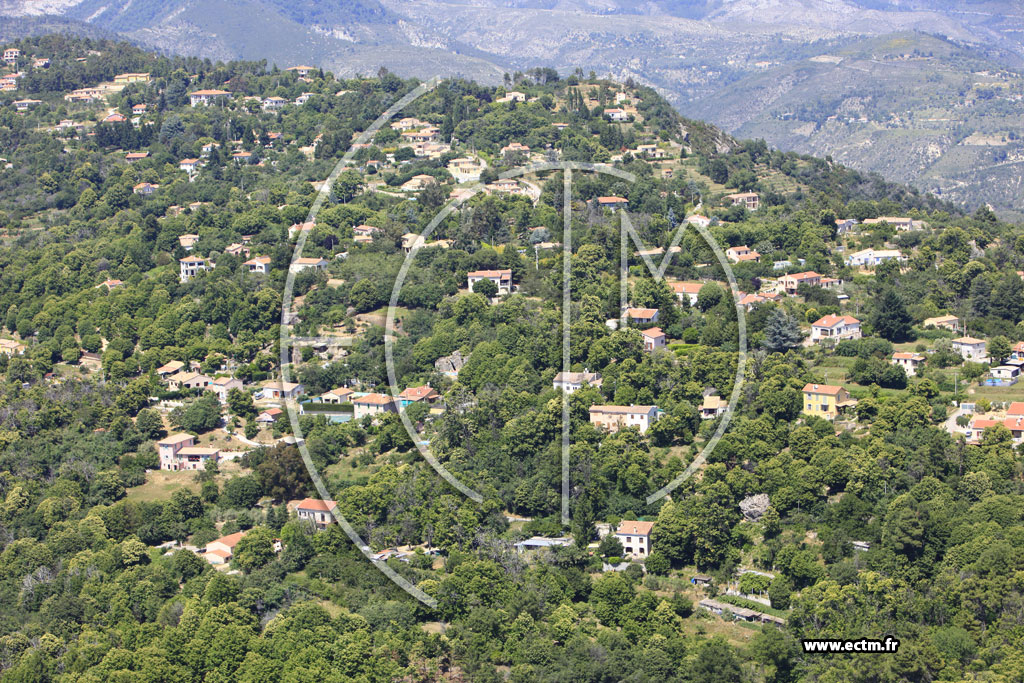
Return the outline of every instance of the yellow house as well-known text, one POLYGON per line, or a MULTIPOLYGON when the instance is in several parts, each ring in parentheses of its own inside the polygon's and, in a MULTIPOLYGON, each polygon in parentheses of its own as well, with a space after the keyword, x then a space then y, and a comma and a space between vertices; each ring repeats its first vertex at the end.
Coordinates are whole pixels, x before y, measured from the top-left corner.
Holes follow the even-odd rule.
POLYGON ((840 386, 808 383, 803 389, 803 414, 814 415, 828 419, 834 419, 839 413, 841 409, 855 404, 846 389, 840 386))
POLYGON ((150 74, 148 73, 127 73, 119 74, 114 77, 114 82, 118 84, 124 84, 137 82, 148 83, 150 80, 150 74))

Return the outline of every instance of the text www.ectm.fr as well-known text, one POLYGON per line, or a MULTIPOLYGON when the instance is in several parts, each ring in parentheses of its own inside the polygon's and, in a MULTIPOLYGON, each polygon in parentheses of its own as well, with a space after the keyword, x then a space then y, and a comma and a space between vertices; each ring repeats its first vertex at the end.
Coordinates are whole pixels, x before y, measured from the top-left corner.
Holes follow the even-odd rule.
POLYGON ((887 637, 883 640, 871 639, 810 639, 801 641, 805 653, 896 653, 899 646, 899 640, 891 637, 887 637))

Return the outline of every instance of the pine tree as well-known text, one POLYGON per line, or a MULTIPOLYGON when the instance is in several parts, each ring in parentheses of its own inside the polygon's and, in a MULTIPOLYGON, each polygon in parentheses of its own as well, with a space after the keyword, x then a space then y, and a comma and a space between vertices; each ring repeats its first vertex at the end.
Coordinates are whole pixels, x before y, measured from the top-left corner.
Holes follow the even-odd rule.
POLYGON ((912 320, 901 298, 893 289, 886 289, 879 298, 871 322, 876 334, 891 342, 900 342, 905 341, 910 337, 912 320))
POLYGON ((769 351, 778 352, 785 352, 791 349, 799 347, 803 339, 798 322, 791 316, 781 309, 776 309, 767 320, 764 330, 764 345, 769 351))

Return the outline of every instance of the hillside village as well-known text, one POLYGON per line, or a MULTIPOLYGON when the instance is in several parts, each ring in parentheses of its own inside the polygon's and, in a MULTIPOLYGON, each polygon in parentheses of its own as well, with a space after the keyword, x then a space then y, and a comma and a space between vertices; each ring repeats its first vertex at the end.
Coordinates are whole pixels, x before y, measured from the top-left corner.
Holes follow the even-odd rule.
MULTIPOLYGON (((315 67, 158 57, 121 44, 49 36, 4 46, 0 99, 0 265, 3 479, 7 595, 18 596, 23 577, 47 564, 38 549, 95 526, 98 537, 73 542, 141 572, 164 567, 186 590, 202 596, 213 573, 252 603, 259 619, 304 598, 379 627, 384 603, 424 642, 413 663, 395 656, 386 676, 440 664, 418 608, 400 607, 399 589, 363 577, 351 592, 341 579, 374 572, 361 550, 430 593, 464 650, 450 666, 471 672, 519 666, 526 681, 537 669, 523 652, 477 654, 462 619, 512 610, 514 591, 563 569, 549 603, 506 620, 545 635, 561 620, 686 662, 750 661, 749 644, 811 633, 863 635, 868 608, 858 625, 813 620, 826 591, 889 576, 888 601, 915 589, 907 561, 929 554, 943 571, 973 572, 975 527, 931 527, 944 505, 984 517, 989 541, 1002 548, 1020 535, 1021 516, 988 514, 986 505, 1019 503, 1024 409, 1024 232, 983 209, 974 214, 818 159, 773 151, 682 118, 648 87, 538 69, 495 89, 449 80, 407 106, 364 143, 359 134, 414 84, 383 71, 373 78, 339 79, 315 67), (558 171, 503 172, 534 163, 584 161, 633 173, 635 184, 611 175, 577 173, 568 199, 558 171), (563 399, 571 422, 572 522, 558 517, 563 399), (705 464, 668 499, 649 506, 645 498, 693 464, 724 418, 733 421, 705 464), (483 505, 461 497, 422 462, 423 448, 484 496, 483 505), (644 243, 629 243, 625 307, 618 280, 625 215, 644 243), (561 322, 564 272, 571 274, 570 355, 563 364, 561 322), (742 312, 747 376, 734 409, 729 406, 740 357, 742 312), (343 153, 354 161, 336 177, 315 217, 309 211, 343 153), (298 446, 307 450, 333 498, 318 497, 298 446), (730 268, 729 274, 696 229, 709 230, 730 268), (281 324, 292 341, 290 364, 281 368, 281 324), (357 549, 338 527, 343 517, 366 544, 357 549), (561 211, 567 199, 574 218, 568 246, 561 211), (451 202, 455 208, 427 235, 427 225, 451 202), (652 277, 644 260, 666 264, 664 278, 652 277), (497 582, 494 589, 471 588, 479 576, 497 582), (385 362, 385 340, 393 344, 393 370, 385 362)), ((74 648, 67 618, 40 614, 22 595, 18 619, 74 648)), ((949 657, 928 666, 952 681, 974 663, 949 657)), ((978 635, 970 646, 996 662, 1003 646, 978 635)), ((5 667, 27 666, 37 647, 24 644, 5 667)), ((1002 616, 972 615, 971 629, 1002 616)))

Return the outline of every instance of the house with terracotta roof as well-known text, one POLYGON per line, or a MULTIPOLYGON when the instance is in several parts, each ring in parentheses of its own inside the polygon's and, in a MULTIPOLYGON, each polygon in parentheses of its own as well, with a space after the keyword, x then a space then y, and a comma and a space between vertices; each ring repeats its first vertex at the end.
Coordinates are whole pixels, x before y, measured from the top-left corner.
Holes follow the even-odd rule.
POLYGON ((791 274, 782 276, 779 280, 779 284, 788 295, 796 295, 799 285, 820 286, 821 275, 813 271, 806 271, 806 272, 791 274))
POLYGON ((758 304, 766 302, 768 299, 763 295, 755 293, 746 294, 741 292, 741 297, 738 303, 740 305, 748 312, 752 311, 758 304))
POLYGON ((182 283, 187 282, 202 272, 208 271, 214 269, 214 264, 207 259, 196 256, 187 256, 179 259, 180 268, 180 272, 179 276, 182 283))
POLYGON ((219 538, 207 544, 205 548, 204 557, 209 563, 214 565, 225 564, 229 562, 233 555, 235 547, 246 532, 241 531, 219 538))
POLYGON ((201 164, 201 160, 194 158, 188 158, 180 160, 179 164, 179 169, 185 171, 190 174, 193 174, 197 172, 201 164))
POLYGON ((754 192, 744 192, 726 195, 725 199, 730 200, 733 206, 739 205, 744 206, 747 210, 754 211, 758 210, 760 201, 758 193, 754 192))
POLYGON ((219 377, 213 379, 204 389, 215 393, 222 404, 226 404, 229 392, 233 389, 243 389, 243 383, 240 379, 229 377, 219 377))
POLYGON ((147 151, 143 151, 139 152, 131 152, 127 153, 125 157, 126 161, 131 162, 140 160, 148 158, 151 154, 147 151))
POLYGON ((959 338, 952 340, 952 351, 961 355, 964 360, 969 360, 979 362, 984 362, 988 360, 987 349, 987 345, 985 340, 968 336, 964 336, 959 338))
POLYGON ((147 182, 142 182, 133 186, 133 192, 138 195, 145 196, 149 196, 155 193, 159 189, 160 185, 147 182))
POLYGON ((423 402, 429 404, 433 403, 440 398, 440 394, 434 389, 428 385, 416 387, 409 387, 403 390, 398 396, 401 407, 405 407, 413 403, 423 402))
POLYGON ((861 322, 854 317, 846 315, 840 316, 829 314, 812 323, 811 340, 816 342, 824 340, 836 340, 834 341, 860 339, 862 335, 861 330, 861 322))
POLYGON ((995 419, 980 417, 976 417, 971 420, 964 432, 967 441, 971 443, 979 443, 985 430, 1001 425, 1010 431, 1014 443, 1018 445, 1024 442, 1024 416, 1014 415, 1001 419, 995 419))
POLYGON ((254 420, 259 424, 268 425, 273 424, 283 415, 283 411, 279 408, 270 408, 260 413, 254 420))
POLYGON ((398 408, 395 401, 392 397, 377 393, 372 393, 353 399, 352 401, 354 408, 354 419, 358 420, 368 416, 374 416, 389 412, 397 412, 398 408))
POLYGON ((111 291, 120 287, 124 284, 122 280, 116 279, 108 279, 103 281, 103 282, 96 286, 96 288, 106 287, 107 291, 111 291))
POLYGON ((339 387, 326 392, 325 392, 318 397, 320 403, 335 404, 340 404, 348 402, 351 396, 354 392, 350 389, 345 387, 339 387))
POLYGON ((734 263, 745 262, 759 262, 760 254, 744 245, 727 248, 725 252, 728 259, 734 263))
POLYGON ((626 309, 625 313, 628 322, 636 324, 648 324, 657 322, 659 315, 659 310, 652 308, 637 308, 631 307, 626 309))
POLYGON ((243 265, 247 267, 249 273, 254 273, 265 274, 269 273, 270 267, 272 260, 270 256, 257 256, 244 262, 243 265))
POLYGON ((204 89, 189 93, 190 104, 193 108, 200 105, 207 106, 226 101, 230 96, 231 92, 215 89, 204 89))
POLYGON ((918 368, 925 360, 925 355, 911 352, 894 352, 891 359, 891 364, 901 366, 908 377, 915 376, 918 368))
POLYGON ((611 122, 628 122, 628 114, 624 109, 618 108, 605 108, 603 113, 611 122))
POLYGON ((511 269, 499 269, 497 270, 480 270, 472 271, 467 273, 467 288, 472 291, 475 284, 482 280, 491 280, 497 287, 499 294, 507 294, 511 292, 512 288, 512 273, 511 269))
POLYGON ((847 390, 840 386, 822 384, 808 383, 803 389, 803 413, 820 417, 831 420, 837 417, 843 409, 856 404, 855 400, 851 399, 847 390))
POLYGON ((309 522, 318 530, 324 530, 334 521, 333 510, 337 508, 337 504, 335 501, 312 498, 306 498, 295 503, 293 508, 298 519, 309 522))
POLYGON ((649 556, 651 549, 651 532, 655 523, 651 522, 629 520, 622 520, 616 530, 615 535, 622 545, 626 556, 631 557, 643 558, 649 556))
POLYGON ((675 282, 670 285, 681 303, 685 302, 688 306, 692 307, 696 306, 697 301, 700 289, 706 283, 698 282, 675 282))
POLYGON ((664 332, 660 328, 654 327, 640 331, 644 341, 644 349, 647 351, 652 351, 659 348, 664 348, 667 343, 667 338, 664 332))
POLYGON ((644 406, 592 405, 589 410, 589 416, 591 424, 611 432, 616 432, 624 428, 637 428, 641 433, 645 433, 658 418, 658 406, 650 405, 644 406))
POLYGON ((196 437, 187 433, 178 433, 167 436, 156 443, 160 462, 160 469, 165 470, 177 470, 177 453, 182 448, 194 445, 196 437))
POLYGON ((628 207, 628 199, 616 196, 600 196, 596 199, 598 207, 607 208, 613 211, 620 209, 624 209, 628 207))

